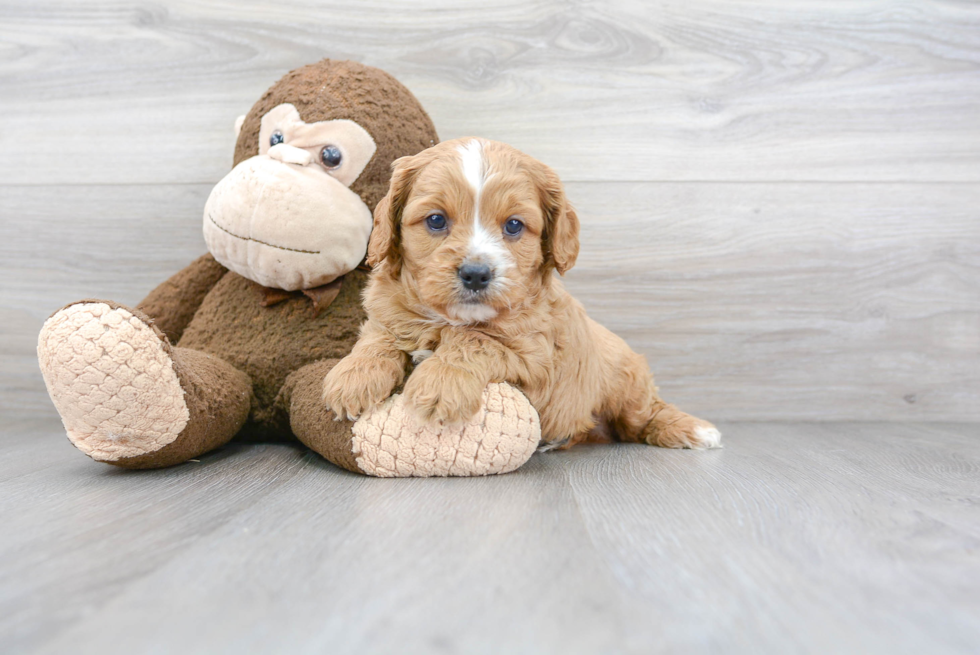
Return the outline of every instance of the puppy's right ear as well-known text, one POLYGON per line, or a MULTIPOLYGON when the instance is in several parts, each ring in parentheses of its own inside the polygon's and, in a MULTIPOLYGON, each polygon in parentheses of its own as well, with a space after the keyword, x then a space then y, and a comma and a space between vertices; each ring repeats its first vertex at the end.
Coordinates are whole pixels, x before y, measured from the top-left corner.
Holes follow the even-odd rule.
POLYGON ((378 203, 374 212, 374 223, 368 246, 367 264, 375 268, 383 262, 392 275, 398 275, 401 266, 400 247, 400 227, 402 212, 406 204, 416 176, 428 160, 420 155, 401 157, 392 163, 392 175, 388 192, 378 203))

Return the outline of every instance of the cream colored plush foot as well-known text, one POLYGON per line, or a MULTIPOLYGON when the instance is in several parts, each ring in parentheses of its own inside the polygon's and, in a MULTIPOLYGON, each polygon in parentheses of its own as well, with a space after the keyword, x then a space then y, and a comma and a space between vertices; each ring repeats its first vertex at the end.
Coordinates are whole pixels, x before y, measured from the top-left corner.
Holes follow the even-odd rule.
POLYGON ((540 441, 540 423, 537 413, 523 394, 509 385, 493 383, 484 391, 482 407, 473 419, 462 425, 418 424, 412 411, 406 408, 403 396, 396 394, 376 409, 364 415, 354 423, 352 448, 358 465, 366 474, 381 477, 479 476, 511 472, 524 464, 534 452, 540 441))
POLYGON ((189 420, 189 413, 168 346, 155 330, 127 309, 100 302, 85 302, 72 305, 58 312, 46 321, 39 336, 38 358, 47 389, 63 421, 69 438, 74 445, 97 461, 112 461, 154 452, 175 440, 189 420))

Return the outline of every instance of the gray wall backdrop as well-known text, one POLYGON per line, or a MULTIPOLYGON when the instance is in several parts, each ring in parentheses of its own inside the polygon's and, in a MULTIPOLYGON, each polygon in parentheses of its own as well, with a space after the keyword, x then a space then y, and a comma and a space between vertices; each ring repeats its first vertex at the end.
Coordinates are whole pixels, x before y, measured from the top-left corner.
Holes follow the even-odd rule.
POLYGON ((665 397, 716 420, 979 420, 980 398, 980 5, 972 2, 778 2, 774 0, 677 2, 369 2, 60 2, 0 1, 0 337, 0 408, 6 413, 53 413, 37 369, 34 342, 43 319, 64 303, 92 295, 132 303, 204 250, 199 221, 208 190, 230 168, 234 122, 285 71, 326 56, 359 60, 391 71, 420 98, 444 138, 478 135, 511 143, 557 168, 583 221, 582 257, 566 282, 594 316, 648 356, 665 397))

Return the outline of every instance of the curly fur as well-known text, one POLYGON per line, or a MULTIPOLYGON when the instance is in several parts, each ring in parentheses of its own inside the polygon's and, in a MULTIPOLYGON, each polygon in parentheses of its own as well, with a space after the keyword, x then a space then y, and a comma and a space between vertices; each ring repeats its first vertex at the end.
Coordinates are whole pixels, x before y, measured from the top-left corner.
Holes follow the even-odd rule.
POLYGON ((354 350, 326 377, 324 399, 339 416, 355 416, 383 402, 402 381, 411 352, 433 351, 408 378, 403 391, 409 404, 425 421, 462 422, 478 411, 482 392, 489 382, 505 381, 520 387, 540 415, 543 441, 567 446, 610 431, 619 439, 669 447, 707 448, 719 445, 720 433, 709 423, 684 413, 660 399, 647 363, 620 338, 588 317, 582 305, 566 292, 555 272, 563 273, 573 266, 579 250, 579 222, 557 175, 547 166, 503 143, 468 138, 443 143, 395 162, 389 192, 376 207, 374 229, 369 247, 369 262, 376 266, 364 295, 368 317, 354 350), (463 262, 475 260, 491 265, 495 274, 489 286, 478 294, 464 288, 457 272, 463 262), (437 234, 426 226, 426 218, 436 212, 446 216, 449 228, 437 234), (506 236, 502 228, 510 218, 518 218, 525 226, 519 237, 506 236))

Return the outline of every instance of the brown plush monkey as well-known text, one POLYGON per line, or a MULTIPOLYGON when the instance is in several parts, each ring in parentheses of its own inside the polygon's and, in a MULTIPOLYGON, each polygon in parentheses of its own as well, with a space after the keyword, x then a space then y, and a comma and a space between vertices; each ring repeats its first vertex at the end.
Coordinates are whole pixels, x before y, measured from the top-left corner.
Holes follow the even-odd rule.
POLYGON ((268 90, 239 122, 233 170, 213 190, 204 211, 204 235, 210 252, 163 283, 134 309, 110 301, 86 300, 66 306, 46 321, 39 338, 39 361, 47 386, 72 443, 94 459, 127 468, 154 468, 178 464, 222 445, 240 433, 277 438, 292 435, 339 466, 370 475, 467 475, 505 472, 523 464, 537 445, 538 418, 524 396, 506 385, 490 385, 482 413, 467 426, 417 426, 396 397, 356 423, 336 419, 321 400, 323 379, 334 364, 351 350, 365 316, 359 301, 368 273, 362 268, 376 204, 387 193, 392 161, 420 151, 439 141, 432 122, 414 96, 390 75, 359 63, 325 60, 290 72, 268 90))

